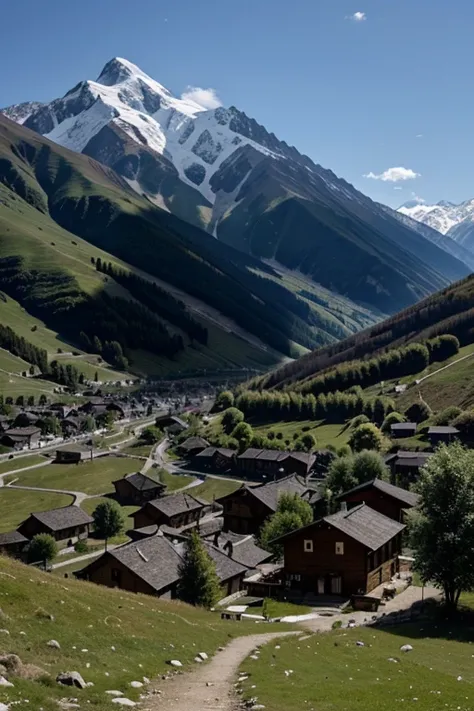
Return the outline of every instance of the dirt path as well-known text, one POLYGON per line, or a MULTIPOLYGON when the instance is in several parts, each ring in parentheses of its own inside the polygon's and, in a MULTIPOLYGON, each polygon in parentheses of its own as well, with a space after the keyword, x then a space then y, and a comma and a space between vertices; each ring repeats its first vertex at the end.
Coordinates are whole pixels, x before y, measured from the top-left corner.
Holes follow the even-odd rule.
POLYGON ((144 701, 140 708, 146 711, 215 711, 232 711, 236 705, 236 699, 233 692, 233 685, 239 666, 252 652, 255 648, 272 640, 290 634, 302 634, 297 632, 283 632, 246 636, 235 639, 222 651, 218 652, 209 663, 196 666, 193 671, 184 675, 178 675, 173 680, 157 682, 152 688, 163 692, 151 696, 144 701))

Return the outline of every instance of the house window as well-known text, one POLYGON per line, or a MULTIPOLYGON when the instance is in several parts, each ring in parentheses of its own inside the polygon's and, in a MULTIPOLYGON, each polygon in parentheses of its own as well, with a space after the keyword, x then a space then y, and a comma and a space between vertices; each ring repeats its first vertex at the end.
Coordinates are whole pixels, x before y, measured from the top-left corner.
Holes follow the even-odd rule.
POLYGON ((313 552, 313 541, 311 540, 304 540, 304 552, 313 552))
POLYGON ((338 555, 344 555, 344 543, 342 542, 336 542, 335 547, 335 554, 338 555))
POLYGON ((115 582, 119 585, 120 585, 121 579, 121 572, 120 570, 116 568, 112 568, 111 574, 111 578, 113 582, 115 582))

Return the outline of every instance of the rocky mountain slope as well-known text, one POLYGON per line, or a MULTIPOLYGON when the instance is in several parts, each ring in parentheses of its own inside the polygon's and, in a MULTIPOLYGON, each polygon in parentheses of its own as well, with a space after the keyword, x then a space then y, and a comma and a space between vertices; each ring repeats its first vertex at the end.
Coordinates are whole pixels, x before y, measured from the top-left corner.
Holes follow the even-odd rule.
POLYGON ((398 212, 434 229, 450 238, 465 249, 474 254, 474 198, 459 204, 454 204, 446 201, 442 201, 434 205, 429 205, 415 201, 406 203, 399 208, 398 212))
POLYGON ((42 106, 22 105, 3 110, 6 115, 61 145, 94 158, 119 173, 135 191, 146 196, 149 202, 211 233, 216 239, 251 255, 304 274, 327 289, 384 312, 394 312, 471 271, 466 264, 384 210, 353 187, 279 139, 235 107, 208 110, 187 98, 176 98, 168 90, 127 60, 116 58, 107 63, 96 81, 82 81, 60 98, 42 106))

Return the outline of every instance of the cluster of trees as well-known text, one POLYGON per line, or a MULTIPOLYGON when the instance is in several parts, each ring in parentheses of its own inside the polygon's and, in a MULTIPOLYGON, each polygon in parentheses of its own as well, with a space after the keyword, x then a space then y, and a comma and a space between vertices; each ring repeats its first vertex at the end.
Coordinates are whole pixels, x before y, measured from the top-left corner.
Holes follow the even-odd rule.
POLYGON ((24 338, 16 334, 10 327, 0 324, 0 347, 11 352, 12 354, 21 358, 31 364, 38 367, 41 373, 47 374, 48 368, 47 351, 37 347, 30 343, 24 338))
POLYGON ((365 396, 361 393, 345 393, 338 391, 316 396, 311 393, 306 395, 292 391, 288 392, 272 391, 244 391, 237 396, 235 405, 246 417, 267 422, 285 420, 326 419, 328 422, 341 423, 360 414, 366 415, 369 420, 381 424, 388 413, 394 409, 394 404, 391 399, 384 397, 373 398, 365 396))
POLYGON ((302 392, 317 395, 338 390, 344 391, 355 386, 366 388, 383 380, 394 379, 421 372, 431 363, 437 361, 443 361, 459 352, 459 340, 453 335, 444 335, 423 343, 414 343, 402 348, 391 350, 375 358, 344 363, 326 373, 304 381, 298 389, 302 392))
POLYGON ((110 263, 103 262, 99 257, 96 261, 92 258, 97 270, 108 275, 127 289, 139 301, 160 317, 180 328, 192 339, 206 346, 208 338, 208 330, 193 318, 186 309, 184 303, 173 297, 169 292, 162 289, 155 284, 129 272, 118 268, 110 263))
POLYGON ((72 390, 77 389, 77 386, 84 383, 84 374, 81 372, 74 366, 70 364, 64 365, 60 364, 56 359, 50 363, 50 377, 56 382, 72 390))
POLYGON ((349 490, 358 485, 376 478, 389 481, 389 471, 385 464, 383 459, 378 452, 365 450, 354 454, 349 454, 334 459, 330 464, 327 477, 325 483, 325 497, 327 501, 328 509, 328 513, 337 509, 337 497, 344 492, 349 490))
POLYGON ((276 512, 266 520, 260 532, 259 540, 262 547, 278 556, 282 555, 282 548, 281 544, 275 543, 275 539, 309 524, 313 521, 313 511, 309 503, 303 500, 298 494, 282 493, 279 499, 276 512))

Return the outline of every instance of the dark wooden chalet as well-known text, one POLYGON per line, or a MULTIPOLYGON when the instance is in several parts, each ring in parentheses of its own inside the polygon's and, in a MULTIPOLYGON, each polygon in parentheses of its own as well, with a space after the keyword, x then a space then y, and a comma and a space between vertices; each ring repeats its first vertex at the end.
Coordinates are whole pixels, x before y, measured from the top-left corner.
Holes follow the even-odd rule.
POLYGON ((177 447, 180 453, 180 454, 186 457, 191 457, 195 456, 209 447, 209 442, 203 438, 198 436, 189 437, 177 447))
POLYGON ((29 539, 40 533, 47 533, 54 537, 56 541, 64 541, 87 537, 93 520, 87 513, 77 506, 69 506, 31 514, 26 520, 22 522, 18 528, 19 532, 29 539))
POLYGON ((0 533, 0 556, 2 554, 17 558, 21 558, 29 541, 27 538, 18 531, 8 531, 10 532, 0 533))
POLYGON ((30 427, 9 428, 3 435, 0 441, 3 445, 17 449, 33 448, 38 445, 41 434, 40 428, 35 426, 28 426, 30 427))
POLYGON ((262 477, 275 478, 282 478, 291 474, 297 474, 301 476, 307 476, 315 460, 315 455, 303 452, 288 452, 277 450, 267 450, 263 449, 249 448, 241 454, 237 456, 235 461, 237 472, 242 476, 261 479, 262 477))
POLYGON ((322 518, 309 525, 277 539, 284 547, 284 576, 286 588, 296 595, 340 595, 347 596, 369 593, 380 584, 388 582, 398 570, 398 556, 401 552, 401 535, 405 526, 362 503, 353 509, 322 518))
POLYGON ((402 423, 396 423, 392 424, 390 428, 391 432, 391 437, 395 439, 409 438, 415 435, 417 430, 417 423, 411 422, 406 422, 402 423))
POLYGON ((253 486, 245 484, 235 491, 216 500, 223 506, 224 531, 230 531, 247 535, 257 533, 267 518, 276 511, 279 497, 283 493, 295 493, 302 496, 308 491, 308 487, 297 477, 293 475, 274 482, 253 486))
POLYGON ((63 464, 78 464, 85 461, 92 461, 94 457, 94 448, 79 444, 72 444, 55 451, 55 462, 63 464))
POLYGON ((150 501, 143 505, 141 509, 133 514, 134 524, 135 529, 144 527, 155 524, 159 526, 163 524, 176 528, 192 523, 197 522, 201 516, 203 510, 208 504, 208 503, 187 493, 180 493, 182 494, 169 495, 150 501))
MULTIPOLYGON (((78 577, 109 587, 115 587, 125 590, 167 598, 175 598, 179 576, 179 569, 184 553, 184 542, 175 543, 165 536, 156 535, 121 546, 100 556, 79 573, 78 577)), ((239 591, 242 587, 247 568, 216 547, 205 541, 206 550, 215 562, 217 574, 221 583, 223 596, 239 591)))
POLYGON ((396 453, 391 453, 385 457, 385 463, 390 469, 392 483, 399 483, 408 484, 417 480, 420 474, 420 470, 426 463, 432 454, 431 452, 403 451, 399 451, 396 453))
POLYGON ((227 471, 232 467, 236 454, 235 450, 224 448, 208 447, 197 454, 194 459, 194 464, 201 470, 206 470, 227 471))
POLYGON ((357 486, 339 496, 338 500, 346 503, 349 509, 362 503, 366 504, 378 512, 396 521, 403 522, 407 510, 416 506, 419 500, 419 495, 415 493, 389 483, 379 479, 372 479, 357 486))
POLYGON ((129 505, 143 505, 147 502, 164 495, 166 489, 165 485, 149 477, 145 474, 139 472, 133 473, 113 482, 117 497, 122 504, 129 505))
POLYGON ((433 426, 428 428, 428 438, 433 448, 442 443, 449 443, 458 437, 459 431, 456 427, 452 426, 433 426))
POLYGON ((161 429, 166 431, 171 434, 177 434, 183 432, 188 429, 189 426, 187 422, 178 417, 174 415, 163 415, 157 417, 155 421, 156 426, 161 429))

